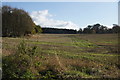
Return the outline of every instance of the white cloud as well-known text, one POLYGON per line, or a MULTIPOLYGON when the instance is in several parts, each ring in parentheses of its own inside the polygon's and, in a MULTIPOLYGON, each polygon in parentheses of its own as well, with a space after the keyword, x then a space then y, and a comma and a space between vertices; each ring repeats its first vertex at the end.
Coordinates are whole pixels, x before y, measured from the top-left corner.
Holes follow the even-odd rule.
POLYGON ((79 26, 78 26, 72 22, 70 21, 54 20, 52 17, 54 15, 52 15, 47 11, 49 10, 45 10, 41 11, 33 11, 30 15, 35 23, 35 24, 39 25, 43 27, 50 27, 54 28, 52 27, 57 28, 63 28, 70 29, 74 29, 78 30, 79 28, 79 26))

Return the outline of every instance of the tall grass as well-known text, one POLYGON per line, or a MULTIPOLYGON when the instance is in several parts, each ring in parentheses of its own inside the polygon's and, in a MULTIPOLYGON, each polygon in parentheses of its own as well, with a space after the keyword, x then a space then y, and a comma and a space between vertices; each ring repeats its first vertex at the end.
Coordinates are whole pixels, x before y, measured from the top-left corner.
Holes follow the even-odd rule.
POLYGON ((39 54, 41 53, 38 53, 38 47, 36 46, 27 46, 26 42, 24 41, 22 41, 16 48, 15 50, 17 51, 15 53, 10 55, 11 56, 7 56, 3 57, 3 66, 2 64, 3 70, 3 78, 14 78, 29 79, 33 78, 36 79, 36 78, 41 79, 57 79, 59 78, 58 73, 54 68, 56 66, 52 66, 48 64, 46 64, 46 68, 44 69, 41 68, 44 66, 41 66, 42 62, 40 62, 40 58, 44 58, 40 55, 39 54), (38 60, 35 59, 39 58, 38 59, 38 60))
POLYGON ((16 53, 13 54, 9 56, 3 57, 3 78, 29 78, 36 77, 34 76, 38 74, 36 72, 31 70, 32 67, 35 67, 33 65, 33 61, 31 57, 33 56, 30 56, 34 54, 31 54, 35 52, 35 51, 34 47, 30 49, 31 48, 27 47, 25 42, 23 40, 18 46, 16 50, 16 53))

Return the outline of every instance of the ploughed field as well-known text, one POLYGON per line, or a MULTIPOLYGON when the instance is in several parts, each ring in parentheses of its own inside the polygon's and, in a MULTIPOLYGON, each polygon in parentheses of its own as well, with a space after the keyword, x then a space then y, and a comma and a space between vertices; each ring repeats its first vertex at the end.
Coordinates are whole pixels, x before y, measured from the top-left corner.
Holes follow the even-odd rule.
POLYGON ((120 57, 120 55, 118 52, 118 38, 117 34, 41 34, 37 35, 34 35, 30 37, 18 38, 9 38, 7 37, 3 38, 2 55, 3 65, 2 63, 3 71, 3 78, 6 77, 25 78, 29 78, 50 79, 69 79, 90 78, 116 78, 120 77, 120 65, 118 61, 118 57, 120 57))

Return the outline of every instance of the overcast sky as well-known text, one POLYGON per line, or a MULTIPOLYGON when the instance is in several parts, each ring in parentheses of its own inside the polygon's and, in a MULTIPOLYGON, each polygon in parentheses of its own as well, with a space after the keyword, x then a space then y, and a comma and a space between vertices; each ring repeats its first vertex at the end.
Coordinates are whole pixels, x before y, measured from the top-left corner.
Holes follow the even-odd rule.
POLYGON ((37 25, 41 25, 43 27, 51 27, 60 28, 75 29, 84 28, 88 26, 86 25, 92 25, 98 23, 99 23, 108 27, 112 27, 112 24, 118 24, 118 3, 116 2, 10 2, 8 3, 4 2, 3 5, 8 5, 14 7, 23 9, 28 12, 33 20, 37 25))

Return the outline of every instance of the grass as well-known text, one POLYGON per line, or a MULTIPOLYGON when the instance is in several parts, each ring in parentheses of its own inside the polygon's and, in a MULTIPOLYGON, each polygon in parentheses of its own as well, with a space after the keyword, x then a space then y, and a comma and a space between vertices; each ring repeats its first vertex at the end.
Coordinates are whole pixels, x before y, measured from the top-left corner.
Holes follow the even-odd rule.
POLYGON ((117 43, 117 35, 115 34, 80 34, 82 35, 76 34, 41 34, 39 35, 35 35, 29 38, 3 38, 3 46, 2 48, 3 52, 2 57, 3 55, 3 77, 7 77, 24 78, 30 78, 49 79, 53 79, 51 80, 60 79, 67 79, 74 78, 72 79, 87 78, 116 78, 120 77, 119 73, 120 71, 118 60, 119 55, 117 49, 118 48, 117 43), (20 67, 19 63, 20 64, 22 65, 20 67))

